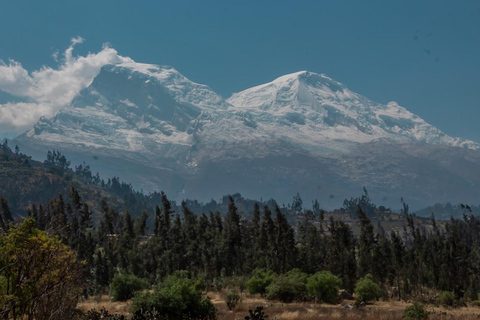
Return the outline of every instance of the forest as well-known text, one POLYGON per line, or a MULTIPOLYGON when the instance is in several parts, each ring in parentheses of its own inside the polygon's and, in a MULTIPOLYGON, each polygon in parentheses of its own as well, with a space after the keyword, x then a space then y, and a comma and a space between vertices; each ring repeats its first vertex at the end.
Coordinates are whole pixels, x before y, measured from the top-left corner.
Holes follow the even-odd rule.
MULTIPOLYGON (((49 201, 28 204, 25 216, 14 214, 22 210, 12 207, 8 198, 0 194, 0 317, 7 319, 119 319, 127 316, 110 314, 104 310, 79 311, 78 303, 88 298, 107 294, 115 301, 131 300, 129 317, 133 319, 218 319, 218 309, 208 297, 208 292, 227 290, 225 300, 229 309, 239 303, 244 293, 255 294, 270 301, 335 304, 344 299, 354 299, 356 307, 380 300, 414 301, 413 318, 429 317, 424 304, 442 304, 452 307, 470 304, 478 305, 480 256, 480 219, 471 212, 471 207, 463 205, 463 218, 436 221, 434 216, 428 219, 419 219, 409 211, 406 203, 399 214, 403 227, 386 230, 381 223, 374 224, 380 214, 390 214, 391 210, 371 204, 366 189, 361 197, 344 200, 344 209, 328 214, 314 202, 312 210, 303 209, 298 194, 291 205, 281 207, 275 201, 250 203, 241 213, 233 196, 226 197, 226 211, 194 211, 192 207, 206 209, 191 201, 176 205, 162 192, 148 196, 134 192, 131 186, 119 182, 118 178, 105 182, 82 167, 69 170, 69 162, 59 153, 50 151, 44 164, 40 165, 4 144, 0 156, 15 168, 44 166, 51 176, 69 176, 68 181, 78 179, 102 190, 103 195, 109 190, 118 196, 125 189, 123 199, 109 202, 115 196, 84 198, 72 182, 49 201), (342 219, 346 215, 353 220, 342 219)), ((263 319, 262 306, 245 315, 245 319, 263 319)))

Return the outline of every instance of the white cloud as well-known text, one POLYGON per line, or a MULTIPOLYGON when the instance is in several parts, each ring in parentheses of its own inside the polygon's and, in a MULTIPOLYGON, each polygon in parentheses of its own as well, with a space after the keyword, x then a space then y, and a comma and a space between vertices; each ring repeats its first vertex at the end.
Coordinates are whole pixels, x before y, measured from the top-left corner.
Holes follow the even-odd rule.
POLYGON ((77 94, 91 83, 102 67, 107 64, 113 64, 133 61, 129 58, 120 56, 116 50, 106 45, 97 53, 90 53, 85 56, 74 56, 73 51, 76 44, 81 44, 85 40, 79 36, 71 40, 71 45, 64 51, 61 65, 56 68, 44 66, 39 70, 29 73, 19 62, 11 60, 6 64, 0 60, 0 90, 15 96, 25 98, 29 102, 12 102, 0 105, 0 135, 10 135, 14 133, 21 133, 29 129, 41 116, 53 117, 59 110, 72 101, 77 94))

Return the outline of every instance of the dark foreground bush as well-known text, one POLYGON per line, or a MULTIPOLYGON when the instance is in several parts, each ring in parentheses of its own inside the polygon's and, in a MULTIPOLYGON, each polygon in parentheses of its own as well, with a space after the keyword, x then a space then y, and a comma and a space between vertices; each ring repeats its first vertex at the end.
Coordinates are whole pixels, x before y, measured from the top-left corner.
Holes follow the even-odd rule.
POLYGON ((75 316, 73 319, 76 320, 127 320, 127 317, 123 315, 111 314, 104 308, 103 308, 99 311, 95 310, 97 309, 92 309, 80 315, 75 316))
POLYGON ((168 277, 157 287, 153 293, 150 292, 137 294, 132 301, 131 312, 135 317, 139 317, 147 311, 156 311, 167 319, 174 320, 187 319, 210 320, 216 319, 217 315, 217 311, 213 304, 209 298, 202 299, 202 294, 199 288, 198 282, 188 278, 186 273, 178 272, 173 275, 168 277))
POLYGON ((253 275, 246 283, 247 290, 251 294, 257 294, 266 295, 266 289, 273 281, 276 275, 271 270, 267 271, 263 269, 256 269, 253 274, 253 275))
POLYGON ((341 282, 340 278, 334 275, 329 271, 322 271, 316 273, 308 278, 306 286, 309 294, 310 295, 324 302, 332 304, 336 303, 338 299, 338 292, 340 288, 341 282))
POLYGON ((405 308, 404 315, 404 319, 419 320, 426 320, 431 312, 426 311, 424 306, 423 305, 418 303, 414 303, 414 304, 405 308))
POLYGON ((359 279, 355 287, 355 297, 358 302, 366 302, 380 298, 381 294, 379 287, 373 280, 371 275, 367 274, 364 278, 359 279))
POLYGON ((267 287, 267 298, 271 300, 279 300, 283 302, 288 303, 292 302, 296 300, 301 300, 306 294, 306 283, 307 275, 298 271, 299 270, 295 269, 285 274, 280 276, 279 276, 273 281, 271 285, 267 287))
POLYGON ((226 295, 225 299, 228 309, 231 310, 235 308, 241 300, 241 297, 237 292, 233 291, 226 295))
POLYGON ((249 311, 249 315, 244 317, 244 320, 264 320, 268 318, 268 316, 264 314, 263 307, 261 306, 257 306, 254 310, 250 309, 249 311))
POLYGON ((471 305, 474 307, 480 308, 480 300, 475 300, 471 302, 471 305))
POLYGON ((148 287, 148 282, 133 275, 117 275, 113 279, 110 288, 110 295, 113 301, 124 301, 133 298, 135 292, 139 291, 148 287))
MULTIPOLYGON (((84 313, 74 316, 72 320, 126 320, 130 319, 123 315, 113 314, 109 313, 104 307, 99 311, 95 310, 97 309, 92 309, 84 313)), ((137 315, 129 320, 168 320, 166 317, 153 310, 154 311, 147 311, 141 314, 137 315)))
POLYGON ((441 291, 439 294, 439 303, 443 305, 444 306, 450 306, 448 307, 454 306, 455 302, 455 297, 453 292, 449 291, 441 291))

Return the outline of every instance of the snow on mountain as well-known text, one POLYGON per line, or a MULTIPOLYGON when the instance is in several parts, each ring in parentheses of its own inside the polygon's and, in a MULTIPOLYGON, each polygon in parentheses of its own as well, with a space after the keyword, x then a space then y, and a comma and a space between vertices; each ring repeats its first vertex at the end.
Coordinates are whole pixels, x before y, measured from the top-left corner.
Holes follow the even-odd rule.
POLYGON ((381 139, 393 139, 399 141, 420 141, 432 144, 456 146, 478 149, 479 145, 475 142, 450 137, 394 102, 385 105, 379 104, 351 91, 340 83, 324 75, 303 71, 283 76, 271 82, 235 94, 226 101, 206 86, 192 82, 172 68, 133 62, 104 66, 90 86, 81 92, 71 105, 65 107, 53 119, 41 119, 26 136, 41 140, 58 143, 79 144, 89 147, 134 151, 144 150, 153 153, 165 150, 162 145, 172 149, 171 145, 181 146, 185 149, 201 141, 208 146, 222 145, 227 142, 272 141, 284 140, 297 146, 303 146, 308 152, 321 153, 327 150, 343 150, 353 143, 365 143, 381 139))
POLYGON ((191 124, 202 112, 226 109, 227 105, 223 99, 206 86, 192 82, 172 68, 131 62, 103 67, 99 74, 88 88, 84 89, 74 101, 63 109, 52 119, 42 118, 25 136, 41 141, 61 144, 80 145, 87 147, 134 151, 163 151, 162 146, 176 145, 189 147, 192 143, 191 124))
POLYGON ((203 110, 207 110, 226 109, 226 104, 222 98, 205 85, 196 83, 188 79, 173 68, 168 66, 161 66, 132 62, 128 62, 108 67, 112 72, 121 73, 127 73, 131 77, 137 76, 143 78, 147 78, 146 83, 150 81, 155 81, 159 84, 165 86, 174 97, 177 102, 187 104, 198 107, 203 110))
POLYGON ((364 143, 382 139, 393 139, 399 141, 420 141, 433 144, 456 146, 476 149, 480 147, 478 143, 448 136, 438 129, 430 125, 395 102, 391 102, 385 105, 374 102, 358 94, 351 91, 342 84, 325 75, 302 71, 280 77, 269 83, 251 88, 231 96, 227 101, 238 109, 249 113, 265 130, 292 140, 298 143, 304 143, 313 146, 321 145, 330 142, 331 147, 339 146, 344 142, 364 143), (287 130, 281 129, 288 126, 287 130))
POLYGON ((311 199, 318 197, 319 190, 331 196, 325 202, 338 201, 332 195, 345 199, 364 186, 391 200, 406 196, 423 205, 436 202, 447 196, 465 201, 480 184, 480 156, 478 143, 458 138, 452 138, 394 102, 379 104, 351 91, 342 84, 325 75, 303 71, 283 76, 271 82, 242 91, 225 100, 205 85, 194 83, 171 67, 130 62, 104 66, 91 84, 53 118, 43 118, 28 132, 15 139, 21 149, 42 158, 49 149, 60 150, 76 163, 85 161, 106 177, 116 175, 145 190, 162 189, 178 200, 186 197, 204 200, 230 193, 239 192, 251 197, 273 197, 283 201, 297 192, 311 199))

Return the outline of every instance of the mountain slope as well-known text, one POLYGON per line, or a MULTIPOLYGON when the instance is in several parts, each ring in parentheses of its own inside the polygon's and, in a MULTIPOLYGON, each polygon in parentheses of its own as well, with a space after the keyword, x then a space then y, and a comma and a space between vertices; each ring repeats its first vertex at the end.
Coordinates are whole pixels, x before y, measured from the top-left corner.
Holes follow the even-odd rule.
MULTIPOLYGON (((127 208, 134 209, 134 206, 124 200, 121 195, 113 193, 110 184, 108 187, 104 185, 87 182, 84 178, 72 170, 46 164, 33 160, 29 157, 21 153, 14 153, 9 148, 4 145, 0 145, 0 195, 8 200, 9 206, 15 217, 25 216, 32 204, 39 205, 47 205, 50 200, 55 199, 61 194, 65 200, 70 199, 71 189, 73 186, 79 193, 84 202, 88 204, 95 215, 95 219, 98 219, 101 208, 101 200, 105 200, 109 205, 117 209, 122 208, 127 208)), ((129 189, 131 196, 136 196, 133 190, 129 189)))
POLYGON ((292 129, 281 134, 299 143, 311 144, 313 147, 334 140, 333 147, 342 141, 349 142, 365 143, 381 139, 393 139, 400 142, 419 141, 434 144, 464 147, 472 149, 479 149, 479 144, 472 141, 450 137, 394 102, 383 105, 372 101, 358 94, 351 91, 342 84, 325 75, 303 71, 280 77, 269 83, 254 87, 233 95, 227 101, 239 109, 250 113, 265 126, 265 130, 272 132, 279 131, 274 127, 288 126, 292 129))
POLYGON ((225 100, 204 85, 194 83, 170 67, 133 63, 104 66, 89 87, 52 119, 41 119, 34 128, 16 139, 22 149, 35 155, 53 148, 60 150, 76 163, 85 161, 104 175, 118 175, 145 190, 163 189, 174 198, 190 197, 204 200, 230 193, 240 192, 250 198, 272 197, 285 202, 298 191, 308 199, 320 198, 325 206, 335 206, 365 186, 383 200, 397 203, 400 196, 411 197, 411 202, 421 206, 440 201, 463 201, 475 198, 474 190, 480 185, 480 145, 472 141, 450 137, 394 102, 382 105, 351 91, 340 83, 324 75, 304 71, 284 76, 269 83, 245 90, 225 100))

